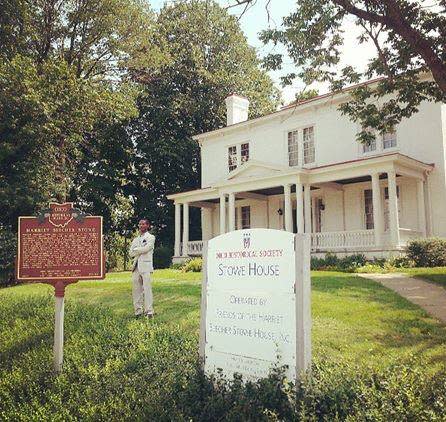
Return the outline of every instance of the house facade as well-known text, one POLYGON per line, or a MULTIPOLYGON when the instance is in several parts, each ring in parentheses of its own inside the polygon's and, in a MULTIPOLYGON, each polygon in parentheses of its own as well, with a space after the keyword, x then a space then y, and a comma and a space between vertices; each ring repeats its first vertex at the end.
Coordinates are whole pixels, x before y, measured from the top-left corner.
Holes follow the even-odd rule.
POLYGON ((259 118, 247 120, 249 101, 236 95, 227 97, 227 126, 195 137, 201 148, 202 184, 201 189, 173 194, 167 197, 175 203, 175 243, 174 262, 201 255, 203 242, 225 232, 247 228, 269 228, 311 234, 312 254, 323 255, 329 252, 339 254, 363 253, 368 256, 387 257, 399 254, 409 240, 431 236, 446 236, 446 104, 425 102, 420 105, 418 113, 403 121, 390 133, 376 136, 376 141, 368 145, 359 144, 354 137, 361 128, 338 111, 339 103, 348 100, 348 90, 334 95, 325 95, 293 105, 259 118), (201 207, 202 223, 202 240, 189 241, 189 207, 201 207))

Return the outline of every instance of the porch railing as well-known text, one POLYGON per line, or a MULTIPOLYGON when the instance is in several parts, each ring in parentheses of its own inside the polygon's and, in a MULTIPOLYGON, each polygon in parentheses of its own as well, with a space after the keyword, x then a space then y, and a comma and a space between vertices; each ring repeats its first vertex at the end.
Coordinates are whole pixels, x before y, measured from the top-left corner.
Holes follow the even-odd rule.
MULTIPOLYGON (((203 243, 202 239, 197 241, 189 241, 187 244, 187 250, 188 250, 187 254, 190 256, 202 256, 203 248, 203 243)), ((180 248, 180 254, 182 254, 183 247, 183 243, 181 243, 180 248)))
POLYGON ((399 229, 400 235, 400 241, 401 245, 405 245, 412 240, 418 239, 423 237, 423 233, 420 231, 411 229, 401 228, 399 229))
POLYGON ((354 248, 365 248, 374 246, 374 230, 356 230, 354 231, 322 232, 316 233, 312 233, 311 237, 312 251, 327 251, 354 248))
MULTIPOLYGON (((311 246, 312 252, 318 252, 348 250, 356 250, 367 249, 375 246, 374 230, 356 230, 352 231, 341 231, 327 232, 311 233, 311 246)), ((400 235, 401 245, 405 245, 410 240, 422 237, 422 233, 416 230, 400 228, 400 235)), ((188 255, 193 257, 196 256, 202 256, 203 248, 203 240, 193 241, 188 242, 188 255)), ((387 244, 390 240, 389 233, 383 233, 383 244, 387 244)), ((183 245, 181 244, 181 252, 183 245)))

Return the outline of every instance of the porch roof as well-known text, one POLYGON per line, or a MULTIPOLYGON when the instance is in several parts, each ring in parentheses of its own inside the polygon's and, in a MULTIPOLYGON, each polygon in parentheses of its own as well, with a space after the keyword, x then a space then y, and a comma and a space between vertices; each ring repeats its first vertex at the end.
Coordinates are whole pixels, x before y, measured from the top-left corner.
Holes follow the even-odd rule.
POLYGON ((388 171, 396 171, 397 175, 407 176, 422 179, 424 174, 433 170, 435 164, 429 164, 397 152, 366 157, 335 163, 308 168, 297 168, 287 167, 251 160, 230 173, 219 181, 208 187, 169 195, 167 198, 176 202, 195 202, 204 201, 215 202, 222 193, 247 191, 267 196, 281 193, 280 188, 283 184, 300 182, 315 185, 333 182, 339 186, 352 183, 357 183, 369 180, 371 173, 384 173, 388 171))

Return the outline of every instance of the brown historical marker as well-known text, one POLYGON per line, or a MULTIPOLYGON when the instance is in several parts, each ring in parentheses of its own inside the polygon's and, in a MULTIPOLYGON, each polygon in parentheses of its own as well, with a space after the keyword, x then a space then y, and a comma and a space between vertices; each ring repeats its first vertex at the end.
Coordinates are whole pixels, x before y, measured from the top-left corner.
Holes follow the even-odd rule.
POLYGON ((103 246, 102 217, 92 216, 87 216, 73 206, 73 202, 61 204, 50 203, 48 208, 44 210, 36 217, 19 217, 18 232, 17 279, 22 281, 33 282, 41 282, 51 284, 55 287, 56 305, 54 354, 54 367, 57 372, 61 371, 63 356, 63 323, 65 287, 70 283, 74 283, 81 279, 103 279, 105 275, 105 266, 103 246))

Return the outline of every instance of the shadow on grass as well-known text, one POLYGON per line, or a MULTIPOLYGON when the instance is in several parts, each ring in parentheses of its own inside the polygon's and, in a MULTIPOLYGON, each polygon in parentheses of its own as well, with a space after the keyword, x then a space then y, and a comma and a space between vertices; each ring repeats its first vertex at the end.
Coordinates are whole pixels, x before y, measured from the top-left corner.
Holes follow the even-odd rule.
POLYGON ((342 300, 342 307, 338 305, 335 311, 341 318, 343 313, 348 314, 354 305, 354 312, 361 312, 361 305, 357 299, 364 303, 364 307, 376 303, 380 307, 374 310, 370 317, 379 321, 379 330, 373 335, 373 339, 380 343, 383 347, 389 350, 394 349, 411 348, 414 353, 422 355, 443 345, 443 352, 436 353, 430 357, 430 362, 446 362, 446 356, 444 352, 446 346, 446 326, 427 314, 423 309, 407 300, 391 290, 381 285, 377 282, 353 275, 339 275, 333 274, 333 276, 313 276, 312 281, 312 292, 327 293, 342 300))
POLYGON ((425 281, 434 283, 446 289, 446 274, 442 274, 422 273, 417 273, 413 275, 415 276, 413 277, 421 279, 425 281))

